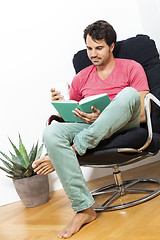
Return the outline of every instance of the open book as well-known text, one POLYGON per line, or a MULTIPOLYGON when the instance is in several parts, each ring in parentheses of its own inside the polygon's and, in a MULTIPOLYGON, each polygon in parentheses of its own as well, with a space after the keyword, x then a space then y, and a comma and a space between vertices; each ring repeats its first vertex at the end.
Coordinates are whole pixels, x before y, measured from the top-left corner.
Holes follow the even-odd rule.
POLYGON ((100 94, 87 97, 83 99, 78 102, 73 100, 71 100, 64 102, 57 101, 53 102, 52 103, 55 108, 64 120, 66 122, 83 122, 83 121, 76 117, 75 117, 73 112, 71 112, 77 108, 79 109, 83 112, 88 113, 92 113, 91 107, 93 106, 98 109, 102 112, 111 101, 106 93, 102 94, 100 94))

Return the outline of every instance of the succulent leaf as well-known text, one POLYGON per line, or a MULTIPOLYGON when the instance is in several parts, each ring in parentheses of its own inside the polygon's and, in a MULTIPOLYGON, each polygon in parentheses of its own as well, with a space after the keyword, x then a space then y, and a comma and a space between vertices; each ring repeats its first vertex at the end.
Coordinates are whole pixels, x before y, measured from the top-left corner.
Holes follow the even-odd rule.
POLYGON ((30 170, 32 170, 33 172, 32 163, 30 163, 27 169, 30 170))
POLYGON ((10 152, 10 153, 12 157, 12 158, 11 162, 18 165, 22 166, 23 168, 27 168, 26 167, 25 163, 20 161, 18 157, 17 159, 17 156, 16 156, 10 152))
POLYGON ((0 169, 4 171, 9 174, 13 174, 14 173, 5 168, 1 166, 0 165, 0 169))
MULTIPOLYGON (((8 169, 0 166, 0 169, 4 171, 8 174, 12 175, 13 176, 17 176, 17 174, 15 172, 11 171, 8 169)), ((18 176, 21 177, 21 175, 18 176)))
POLYGON ((44 145, 42 144, 38 150, 36 155, 35 160, 39 159, 40 158, 42 154, 43 148, 44 145))
POLYGON ((29 162, 29 158, 28 157, 27 152, 22 142, 22 140, 20 136, 20 133, 19 136, 19 150, 22 156, 26 166, 27 166, 29 162))
POLYGON ((12 165, 6 161, 1 158, 0 159, 7 168, 11 169, 12 167, 12 165))
MULTIPOLYGON (((12 142, 9 138, 9 140, 15 152, 18 159, 23 166, 25 163, 23 158, 21 154, 17 148, 12 142)), ((26 165, 25 164, 25 166, 26 166, 26 165)))
POLYGON ((22 166, 16 163, 12 162, 14 168, 15 168, 22 171, 23 172, 27 169, 22 166))
POLYGON ((27 170, 24 174, 25 177, 29 177, 33 175, 32 171, 31 171, 27 169, 27 170))
POLYGON ((20 179, 22 178, 18 176, 6 175, 8 177, 14 179, 20 179))
POLYGON ((7 155, 0 151, 0 154, 5 158, 7 159, 5 160, 11 161, 11 160, 7 155))
POLYGON ((0 159, 3 163, 5 166, 5 168, 6 166, 8 170, 15 174, 19 176, 21 176, 21 171, 18 170, 14 168, 11 164, 4 160, 0 158, 0 159))
POLYGON ((33 143, 32 149, 30 150, 29 157, 30 160, 31 156, 31 155, 34 148, 35 147, 33 143))
POLYGON ((33 162, 35 160, 37 153, 38 145, 38 141, 35 147, 31 149, 31 151, 29 155, 30 156, 29 163, 29 164, 33 162))

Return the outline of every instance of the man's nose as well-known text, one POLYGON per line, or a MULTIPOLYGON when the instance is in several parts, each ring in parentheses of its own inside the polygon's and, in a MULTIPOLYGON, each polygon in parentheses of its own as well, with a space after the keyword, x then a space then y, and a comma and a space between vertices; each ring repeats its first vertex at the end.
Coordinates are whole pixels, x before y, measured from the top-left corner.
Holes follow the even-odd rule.
POLYGON ((96 57, 97 55, 97 51, 96 50, 92 50, 91 55, 91 57, 96 57))

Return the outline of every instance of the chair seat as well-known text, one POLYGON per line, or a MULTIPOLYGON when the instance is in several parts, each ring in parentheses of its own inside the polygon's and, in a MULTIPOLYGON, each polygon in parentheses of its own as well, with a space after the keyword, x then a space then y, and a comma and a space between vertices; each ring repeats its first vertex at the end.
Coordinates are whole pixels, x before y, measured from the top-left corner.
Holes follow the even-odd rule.
POLYGON ((149 153, 157 153, 157 152, 160 148, 160 134, 155 133, 154 135, 153 133, 153 138, 149 146, 141 153, 122 153, 118 152, 119 147, 120 148, 131 148, 138 149, 142 147, 145 143, 147 139, 148 135, 148 133, 146 129, 141 127, 136 127, 138 128, 131 129, 114 135, 108 139, 102 140, 96 148, 87 150, 87 153, 83 156, 79 156, 78 158, 80 165, 105 165, 122 164, 126 163, 134 158, 139 158, 139 156, 142 160, 149 153))

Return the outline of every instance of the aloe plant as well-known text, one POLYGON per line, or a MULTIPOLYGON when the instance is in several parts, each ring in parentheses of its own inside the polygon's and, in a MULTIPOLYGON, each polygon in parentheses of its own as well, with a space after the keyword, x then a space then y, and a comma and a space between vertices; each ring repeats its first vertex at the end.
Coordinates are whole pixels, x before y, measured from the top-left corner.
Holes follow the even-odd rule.
POLYGON ((0 154, 4 157, 0 159, 3 163, 5 167, 0 166, 0 169, 4 171, 9 175, 6 176, 14 179, 18 179, 23 178, 30 177, 36 174, 33 169, 32 166, 33 161, 37 160, 41 156, 43 148, 43 143, 38 149, 38 141, 37 144, 32 146, 31 150, 28 155, 27 152, 25 148, 20 135, 19 136, 19 149, 17 148, 9 138, 9 140, 13 148, 15 153, 10 152, 10 157, 8 156, 4 153, 0 151, 0 154))

